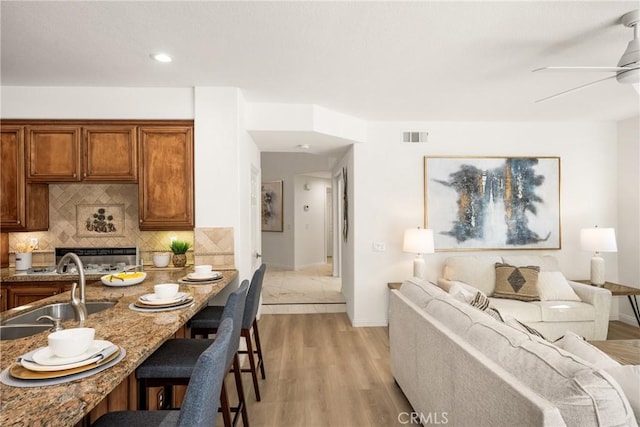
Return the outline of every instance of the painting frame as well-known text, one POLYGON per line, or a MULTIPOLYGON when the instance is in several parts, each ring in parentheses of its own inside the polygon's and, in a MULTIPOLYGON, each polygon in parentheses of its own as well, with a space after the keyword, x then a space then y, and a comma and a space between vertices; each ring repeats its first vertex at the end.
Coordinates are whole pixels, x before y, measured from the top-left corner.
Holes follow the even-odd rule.
POLYGON ((561 250, 561 216, 560 206, 561 162, 559 156, 424 156, 424 226, 434 230, 435 251, 534 250, 561 250))
POLYGON ((79 237, 95 238, 116 237, 121 237, 125 236, 125 204, 80 204, 76 206, 76 235, 79 237))
POLYGON ((263 181, 261 187, 261 223, 263 232, 283 232, 283 180, 276 180, 274 181, 263 181))

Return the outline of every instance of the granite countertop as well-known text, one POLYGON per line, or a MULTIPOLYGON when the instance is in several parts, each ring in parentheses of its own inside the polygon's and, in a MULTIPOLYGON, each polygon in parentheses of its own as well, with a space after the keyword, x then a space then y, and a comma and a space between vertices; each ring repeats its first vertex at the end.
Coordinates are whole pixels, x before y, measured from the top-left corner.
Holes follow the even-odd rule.
MULTIPOLYGON (((170 338, 215 295, 237 277, 237 270, 223 270, 223 279, 217 283, 201 285, 180 285, 180 292, 190 291, 194 297, 195 304, 187 308, 171 311, 151 313, 136 312, 128 308, 139 296, 153 292, 153 284, 176 281, 185 275, 185 270, 147 271, 147 278, 140 284, 127 287, 108 287, 101 284, 87 284, 86 301, 118 301, 113 307, 88 316, 85 326, 96 328, 96 339, 108 340, 126 349, 126 357, 116 365, 90 377, 55 386, 27 388, 18 388, 0 384, 1 405, 0 422, 1 426, 75 425, 118 385, 124 380, 151 354, 166 340, 170 338)), ((0 370, 9 367, 17 357, 27 352, 46 345, 48 331, 25 338, 0 342, 0 370)), ((4 318, 10 318, 23 311, 51 303, 69 301, 69 291, 2 313, 4 318)), ((65 328, 77 327, 77 321, 71 320, 62 323, 65 328)))

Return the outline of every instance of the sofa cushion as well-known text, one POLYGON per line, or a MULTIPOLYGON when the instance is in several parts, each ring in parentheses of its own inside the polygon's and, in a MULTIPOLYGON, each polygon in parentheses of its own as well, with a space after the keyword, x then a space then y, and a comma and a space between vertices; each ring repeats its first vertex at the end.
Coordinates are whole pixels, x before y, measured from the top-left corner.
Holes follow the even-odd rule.
MULTIPOLYGON (((596 314, 594 306, 583 302, 573 301, 536 301, 529 304, 539 306, 543 322, 567 322, 590 321, 594 321, 596 314)), ((523 321, 520 317, 516 316, 523 321)))
POLYGON ((567 425, 572 426, 595 425, 628 425, 633 418, 633 411, 624 398, 621 389, 615 382, 601 374, 598 370, 569 354, 564 352, 553 345, 502 323, 487 319, 487 321, 475 321, 463 336, 469 343, 557 407, 567 425))
POLYGON ((455 256, 446 258, 443 270, 443 277, 448 280, 454 280, 466 283, 480 290, 490 297, 493 293, 495 288, 495 270, 494 266, 496 262, 502 262, 501 256, 455 256))
POLYGON ((536 329, 520 321, 515 318, 508 318, 503 321, 508 325, 514 327, 514 328, 530 334, 534 336, 538 337, 542 339, 546 339, 545 336, 536 329))
POLYGON ((576 334, 571 331, 567 331, 563 337, 555 342, 554 343, 557 347, 561 348, 570 353, 575 355, 584 360, 601 369, 620 366, 621 365, 599 349, 584 340, 584 338, 576 334))
POLYGON ((531 265, 540 267, 540 271, 560 271, 559 264, 556 258, 550 255, 539 256, 525 255, 512 255, 508 256, 502 256, 502 263, 513 265, 518 267, 531 265))
POLYGON ((539 266, 525 266, 517 267, 512 265, 500 263, 495 263, 495 290, 492 297, 515 299, 525 301, 536 301, 540 299, 537 288, 537 283, 539 270, 539 266))
POLYGON ((410 300, 423 309, 430 300, 437 296, 445 296, 448 294, 433 284, 416 278, 404 280, 401 286, 399 292, 406 296, 410 300))
POLYGON ((636 420, 640 422, 640 366, 634 365, 621 365, 623 366, 608 367, 603 369, 607 374, 611 375, 621 388, 628 400, 634 412, 636 420))
POLYGON ((562 273, 558 271, 539 271, 537 286, 541 301, 582 301, 567 281, 562 273))
POLYGON ((448 329, 461 336, 470 326, 473 322, 475 317, 485 315, 466 304, 449 297, 445 298, 435 298, 428 302, 424 311, 432 316, 445 325, 448 329))
POLYGON ((496 298, 490 298, 491 304, 498 310, 499 310, 503 317, 507 316, 516 318, 523 322, 542 322, 542 315, 540 306, 533 303, 510 299, 496 298))

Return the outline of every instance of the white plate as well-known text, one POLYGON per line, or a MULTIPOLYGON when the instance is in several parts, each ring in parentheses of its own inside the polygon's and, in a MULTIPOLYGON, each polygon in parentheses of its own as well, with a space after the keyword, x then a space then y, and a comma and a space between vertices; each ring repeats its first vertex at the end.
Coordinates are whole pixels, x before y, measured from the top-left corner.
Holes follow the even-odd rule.
MULTIPOLYGON (((78 362, 85 361, 93 354, 113 344, 111 342, 103 340, 94 340, 93 342, 87 350, 79 355, 73 357, 63 358, 54 355, 49 347, 43 347, 37 350, 32 354, 31 358, 36 364, 44 366, 62 366, 74 364, 78 362)), ((67 366, 63 369, 70 369, 71 367, 67 366)))
POLYGON ((164 305, 178 302, 186 298, 190 295, 188 292, 178 292, 174 297, 167 299, 158 299, 154 293, 147 294, 140 297, 139 300, 143 303, 149 305, 164 305))
POLYGON ((187 278, 193 280, 209 280, 217 278, 222 276, 221 272, 214 271, 209 274, 202 275, 198 275, 195 273, 191 273, 187 274, 187 278))
POLYGON ((177 305, 168 307, 154 307, 144 308, 136 306, 133 303, 129 305, 129 309, 140 312, 157 312, 170 311, 184 308, 192 306, 194 304, 194 300, 189 300, 182 304, 177 305))
POLYGON ((107 286, 116 287, 130 286, 133 285, 138 284, 145 280, 147 274, 144 272, 121 272, 102 276, 101 279, 102 283, 107 286))

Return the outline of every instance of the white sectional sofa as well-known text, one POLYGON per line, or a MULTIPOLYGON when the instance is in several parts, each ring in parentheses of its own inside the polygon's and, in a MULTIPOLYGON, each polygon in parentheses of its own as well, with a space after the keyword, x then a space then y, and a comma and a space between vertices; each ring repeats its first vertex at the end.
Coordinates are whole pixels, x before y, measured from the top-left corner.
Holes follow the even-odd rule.
POLYGON ((389 310, 389 326, 392 373, 415 411, 415 419, 430 420, 446 420, 449 426, 580 426, 638 426, 633 411, 623 389, 607 372, 543 339, 499 321, 480 310, 455 298, 434 284, 413 279, 404 282, 399 290, 391 290, 389 310))
POLYGON ((606 289, 570 281, 567 282, 581 301, 523 301, 493 297, 496 279, 495 263, 503 263, 519 267, 524 266, 538 266, 541 272, 560 272, 558 261, 552 256, 485 256, 453 256, 445 260, 441 279, 438 284, 446 288, 448 283, 459 282, 469 285, 483 292, 490 297, 491 304, 505 317, 512 317, 539 331, 547 339, 554 340, 564 335, 565 331, 569 330, 589 340, 606 340, 611 304, 611 292, 606 289))

